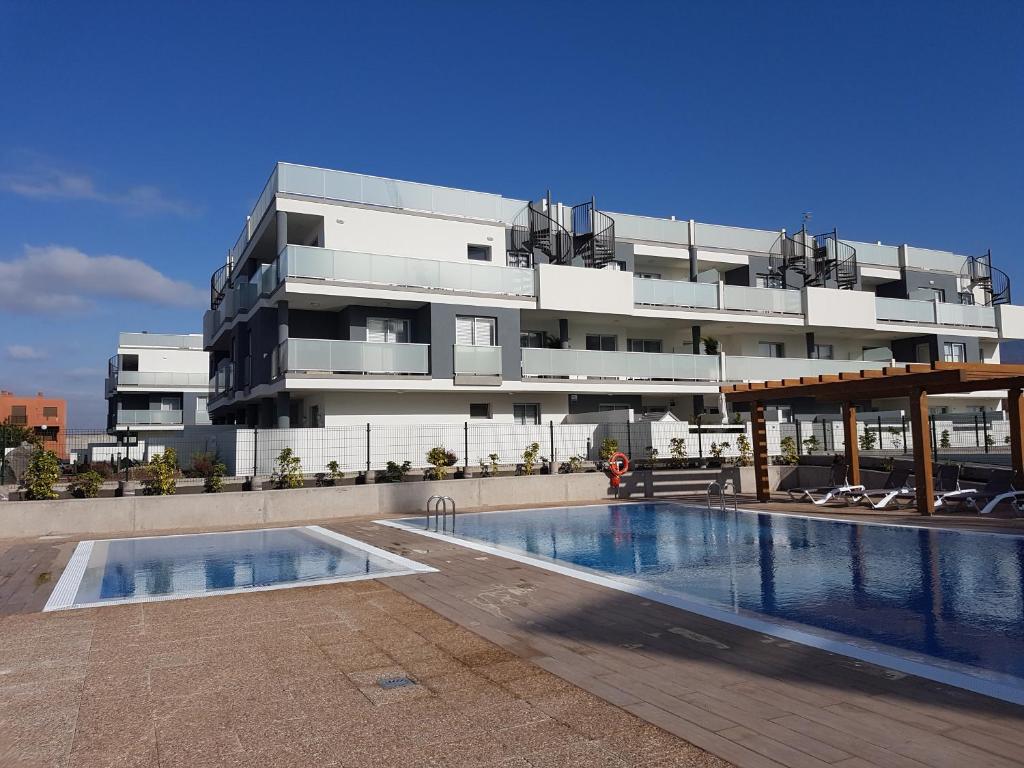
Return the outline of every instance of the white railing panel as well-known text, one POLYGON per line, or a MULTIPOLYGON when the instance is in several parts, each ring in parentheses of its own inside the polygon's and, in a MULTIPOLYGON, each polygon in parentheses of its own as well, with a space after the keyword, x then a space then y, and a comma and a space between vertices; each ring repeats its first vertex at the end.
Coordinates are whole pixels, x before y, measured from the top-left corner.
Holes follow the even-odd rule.
POLYGON ((116 375, 116 383, 120 386, 163 387, 182 387, 205 386, 208 382, 208 374, 191 372, 127 371, 119 371, 116 375))
POLYGON ((684 307, 718 309, 718 295, 717 284, 651 279, 634 278, 634 304, 653 306, 684 307))
POLYGON ((778 358, 728 355, 725 359, 725 381, 756 381, 777 380, 807 376, 827 375, 864 370, 880 370, 891 363, 887 361, 843 360, 827 360, 796 358, 778 358))
POLYGON ((488 376, 500 376, 502 371, 500 346, 454 345, 454 373, 458 374, 488 376))
POLYGON ((876 297, 876 319, 881 320, 932 324, 936 323, 936 315, 935 302, 900 299, 880 297, 876 297))
POLYGON ((429 344, 385 343, 357 341, 289 338, 285 353, 287 371, 301 371, 335 373, 427 374, 428 370, 428 360, 429 344))
POLYGON ((718 358, 714 356, 656 353, 524 348, 522 352, 522 373, 526 376, 565 377, 577 376, 587 377, 633 379, 690 380, 718 380, 718 358))
POLYGON ((935 270, 960 274, 967 257, 949 252, 923 248, 907 247, 906 252, 906 267, 928 271, 935 270))
POLYGON ((119 337, 119 346, 130 347, 164 347, 178 349, 203 349, 202 339, 197 335, 126 332, 120 332, 119 337))
POLYGON ((699 223, 695 224, 695 237, 698 248, 706 246, 728 250, 747 251, 761 253, 769 253, 781 234, 776 231, 770 231, 699 223))
POLYGON ((789 290, 726 285, 724 291, 725 309, 763 313, 799 315, 803 313, 801 292, 796 290, 789 290))
POLYGON ((950 303, 939 303, 937 306, 938 320, 940 324, 948 325, 985 328, 990 327, 995 327, 995 312, 994 307, 979 305, 965 305, 950 303))
POLYGON ((128 425, 179 425, 183 423, 182 410, 118 410, 117 415, 117 423, 128 425))
POLYGON ((855 248, 857 263, 860 265, 899 268, 899 250, 898 246, 881 245, 876 243, 868 243, 852 241, 845 241, 855 248))

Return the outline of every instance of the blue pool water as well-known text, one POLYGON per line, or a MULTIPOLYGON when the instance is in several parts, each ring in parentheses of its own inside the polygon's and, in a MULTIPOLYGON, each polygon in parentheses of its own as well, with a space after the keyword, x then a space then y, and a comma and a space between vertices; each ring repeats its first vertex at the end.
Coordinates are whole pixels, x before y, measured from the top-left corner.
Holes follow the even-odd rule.
POLYGON ((391 575, 429 569, 317 527, 308 527, 82 542, 53 594, 48 609, 174 597, 191 597, 227 592, 391 575))
MULTIPOLYGON (((910 657, 999 678, 1024 687, 1024 537, 860 524, 749 512, 722 512, 667 503, 643 503, 458 515, 457 537, 565 564, 733 614, 767 619, 772 623, 869 648, 906 651, 910 657)), ((423 517, 402 522, 422 529, 423 517)))

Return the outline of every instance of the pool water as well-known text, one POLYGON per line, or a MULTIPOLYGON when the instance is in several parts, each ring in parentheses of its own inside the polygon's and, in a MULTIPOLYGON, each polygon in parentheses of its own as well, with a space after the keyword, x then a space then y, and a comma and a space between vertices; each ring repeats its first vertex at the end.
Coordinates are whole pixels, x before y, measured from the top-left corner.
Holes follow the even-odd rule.
MULTIPOLYGON (((670 503, 639 503, 458 515, 456 537, 579 569, 713 610, 717 614, 752 617, 826 638, 837 638, 865 648, 902 652, 908 657, 1002 680, 1024 691, 1024 537, 868 524, 740 511, 716 511, 670 503)), ((403 525, 422 530, 423 518, 402 520, 403 525)))
POLYGON ((44 610, 210 595, 395 575, 435 570, 316 526, 80 542, 44 610))

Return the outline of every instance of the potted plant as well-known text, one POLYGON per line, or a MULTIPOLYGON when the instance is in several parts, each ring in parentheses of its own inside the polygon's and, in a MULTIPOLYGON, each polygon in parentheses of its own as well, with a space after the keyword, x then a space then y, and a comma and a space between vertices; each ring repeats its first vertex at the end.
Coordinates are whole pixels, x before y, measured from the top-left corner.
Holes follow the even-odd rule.
POLYGON ((722 457, 724 452, 730 448, 730 442, 712 442, 709 451, 712 458, 708 462, 708 466, 719 468, 723 466, 723 462, 722 457))
POLYGON ((455 466, 458 460, 456 455, 442 446, 437 446, 429 450, 426 455, 426 462, 431 465, 426 471, 426 478, 432 480, 445 480, 448 468, 455 466))
POLYGON ((670 452, 670 466, 675 469, 682 468, 685 464, 687 454, 685 438, 679 437, 674 437, 669 440, 670 452))
POLYGON ((781 452, 780 459, 781 463, 788 465, 796 465, 799 459, 795 437, 789 436, 785 436, 780 441, 780 446, 781 452))
POLYGON ((479 461, 479 463, 481 470, 482 477, 492 477, 497 476, 499 464, 498 465, 499 457, 498 453, 492 453, 488 455, 486 462, 482 457, 479 461))
POLYGON ((716 338, 708 336, 701 339, 704 349, 704 355, 717 355, 719 350, 719 342, 716 338))
POLYGON ((751 443, 746 434, 740 434, 737 438, 737 445, 738 457, 736 462, 738 466, 744 467, 752 465, 752 448, 751 443))

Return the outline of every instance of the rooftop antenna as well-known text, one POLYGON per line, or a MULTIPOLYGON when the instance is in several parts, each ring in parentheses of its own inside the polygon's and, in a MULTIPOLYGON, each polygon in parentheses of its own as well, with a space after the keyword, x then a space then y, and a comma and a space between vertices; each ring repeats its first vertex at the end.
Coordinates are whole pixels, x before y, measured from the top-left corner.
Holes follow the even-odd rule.
POLYGON ((802 231, 806 232, 808 223, 813 217, 813 213, 809 211, 805 211, 802 215, 802 231))

